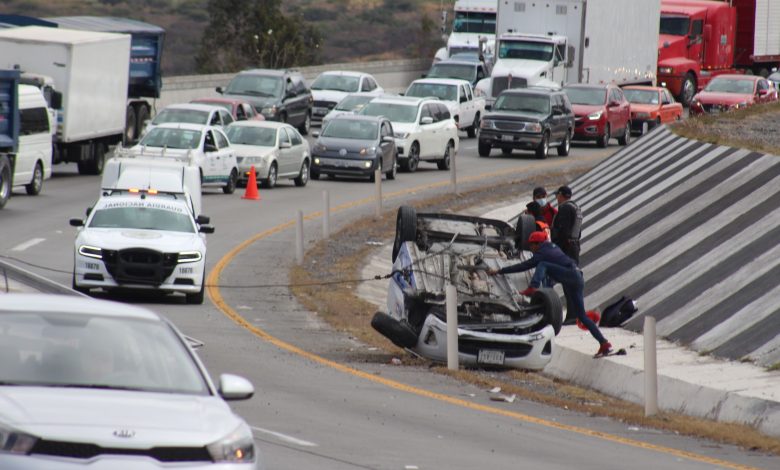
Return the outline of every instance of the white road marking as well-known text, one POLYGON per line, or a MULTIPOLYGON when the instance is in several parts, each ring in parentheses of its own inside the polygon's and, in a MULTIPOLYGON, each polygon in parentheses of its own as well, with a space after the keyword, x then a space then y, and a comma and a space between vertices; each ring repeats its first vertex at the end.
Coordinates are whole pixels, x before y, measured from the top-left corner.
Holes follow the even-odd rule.
POLYGON ((20 244, 12 248, 11 251, 14 251, 19 252, 24 251, 31 247, 36 245, 46 240, 44 239, 46 238, 33 238, 26 242, 20 244))
POLYGON ((306 447, 315 447, 319 446, 315 443, 303 440, 290 436, 280 433, 258 427, 252 426, 251 429, 255 431, 271 435, 278 438, 283 441, 293 444, 306 447))

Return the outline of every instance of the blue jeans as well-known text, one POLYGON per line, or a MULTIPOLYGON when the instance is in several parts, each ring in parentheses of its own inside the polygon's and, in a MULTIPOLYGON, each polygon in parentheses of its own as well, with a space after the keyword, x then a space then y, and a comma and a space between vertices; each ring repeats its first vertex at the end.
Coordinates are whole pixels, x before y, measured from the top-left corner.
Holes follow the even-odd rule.
POLYGON ((548 277, 562 285, 568 308, 572 310, 568 313, 574 313, 583 325, 585 325, 595 339, 601 344, 607 341, 601 333, 598 327, 586 314, 584 303, 584 280, 581 271, 576 268, 567 268, 556 264, 545 262, 540 262, 537 266, 530 285, 536 288, 540 283, 533 284, 538 274, 540 278, 548 277))
POLYGON ((537 266, 529 284, 530 287, 538 288, 540 287, 547 288, 551 288, 555 285, 555 281, 548 276, 547 275, 547 267, 552 263, 544 262, 540 262, 537 266))

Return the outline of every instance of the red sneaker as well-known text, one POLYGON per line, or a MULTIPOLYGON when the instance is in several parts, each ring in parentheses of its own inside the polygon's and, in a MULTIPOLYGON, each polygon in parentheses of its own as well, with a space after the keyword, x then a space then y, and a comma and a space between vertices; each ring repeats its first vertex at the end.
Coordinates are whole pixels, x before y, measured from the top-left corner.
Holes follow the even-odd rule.
POLYGON ((530 297, 531 296, 537 291, 537 289, 532 287, 529 287, 524 290, 519 292, 519 295, 528 296, 530 297))
POLYGON ((595 357, 599 357, 606 356, 613 352, 611 343, 607 341, 601 344, 597 352, 594 356, 595 357))

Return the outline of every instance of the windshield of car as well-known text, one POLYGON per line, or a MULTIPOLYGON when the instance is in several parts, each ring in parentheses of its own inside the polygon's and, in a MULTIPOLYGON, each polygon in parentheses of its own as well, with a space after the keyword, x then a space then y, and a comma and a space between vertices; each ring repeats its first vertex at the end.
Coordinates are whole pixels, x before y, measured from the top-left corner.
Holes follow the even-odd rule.
POLYGON ((248 126, 234 126, 227 127, 226 134, 231 144, 252 145, 259 146, 274 147, 276 144, 276 138, 277 130, 272 128, 248 126))
POLYGON ((152 123, 155 125, 166 123, 180 123, 203 124, 208 124, 210 112, 200 110, 184 109, 169 109, 164 109, 153 119, 152 123))
POLYGON ((456 11, 453 26, 453 32, 462 33, 476 33, 495 34, 496 26, 496 13, 483 13, 456 11))
POLYGON ((606 101, 606 89, 594 88, 582 88, 573 87, 564 89, 572 104, 587 105, 603 105, 606 101))
POLYGON ((431 83, 413 83, 406 92, 406 96, 415 97, 428 97, 432 96, 442 100, 457 101, 457 85, 450 85, 431 83))
POLYGON ((504 40, 500 42, 498 56, 502 59, 520 59, 546 61, 550 61, 553 59, 554 45, 551 43, 511 40, 504 40))
POLYGON ((218 101, 199 100, 194 103, 206 104, 216 106, 218 106, 226 110, 231 113, 232 113, 233 109, 232 105, 229 103, 218 101))
POLYGON ((250 74, 239 74, 231 80, 224 93, 233 94, 266 97, 280 97, 284 89, 282 78, 277 76, 266 76, 250 74))
POLYGON ((684 16, 668 16, 662 15, 660 21, 660 34, 665 34, 677 36, 684 36, 688 35, 690 22, 689 18, 684 16))
POLYGON ((429 78, 449 78, 466 80, 472 82, 476 77, 476 67, 472 65, 460 64, 443 64, 439 63, 432 66, 427 76, 429 78))
POLYGON ((527 94, 506 93, 499 96, 495 102, 494 109, 500 111, 509 111, 548 114, 550 111, 550 99, 548 96, 527 94))
POLYGON ((361 110, 360 114, 375 116, 383 116, 392 122, 407 123, 411 123, 416 121, 418 105, 387 103, 378 102, 374 101, 369 103, 361 110))
POLYGON ((143 147, 157 147, 161 148, 166 147, 170 149, 194 149, 199 147, 201 138, 201 131, 197 130, 156 127, 150 130, 140 141, 139 145, 143 147))
POLYGON ((184 344, 170 327, 161 321, 96 315, 37 312, 11 312, 0 315, 0 346, 3 350, 0 362, 0 380, 6 385, 15 385, 133 390, 147 392, 209 395, 206 380, 184 344))
POLYGON ((736 79, 716 77, 705 87, 704 91, 713 92, 735 93, 740 94, 753 94, 754 82, 748 79, 736 79))
POLYGON ((335 109, 342 111, 356 111, 360 110, 363 106, 374 98, 374 96, 347 96, 336 105, 335 109))
POLYGON ((110 203, 94 211, 93 215, 88 225, 89 228, 108 228, 154 230, 190 233, 196 233, 191 216, 181 207, 168 204, 163 201, 159 202, 152 201, 148 199, 139 201, 118 201, 114 203, 110 203))
POLYGON ((630 103, 643 104, 659 104, 659 95, 658 91, 652 90, 624 89, 623 91, 626 98, 630 103))
POLYGON ((379 127, 377 122, 368 121, 353 119, 333 119, 326 126, 321 135, 324 137, 329 137, 362 140, 377 140, 379 127))
POLYGON ((311 90, 333 90, 345 92, 354 92, 358 91, 359 81, 359 77, 330 74, 320 74, 311 85, 311 90))

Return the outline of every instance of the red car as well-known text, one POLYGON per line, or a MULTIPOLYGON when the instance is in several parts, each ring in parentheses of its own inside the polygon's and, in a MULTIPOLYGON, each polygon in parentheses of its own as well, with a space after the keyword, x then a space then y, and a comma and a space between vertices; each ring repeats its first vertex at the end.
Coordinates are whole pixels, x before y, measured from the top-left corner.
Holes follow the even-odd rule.
POLYGON ((202 98, 200 99, 192 100, 191 103, 196 103, 220 106, 229 111, 236 121, 249 120, 265 120, 264 116, 256 111, 248 102, 239 99, 221 98, 202 98))
POLYGON ((620 88, 613 84, 603 85, 575 84, 563 87, 572 104, 575 117, 575 125, 574 140, 596 141, 599 147, 607 147, 611 138, 616 137, 620 145, 628 145, 631 138, 630 105, 620 88))
POLYGON ((627 86, 622 89, 625 96, 631 105, 631 126, 633 131, 642 134, 657 126, 677 121, 682 118, 683 110, 682 104, 675 101, 670 91, 662 87, 640 86, 627 86))
POLYGON ((768 80, 760 76, 752 76, 732 74, 718 76, 712 79, 704 89, 693 97, 690 107, 691 115, 714 114, 750 106, 756 104, 774 101, 778 100, 778 92, 768 80))

